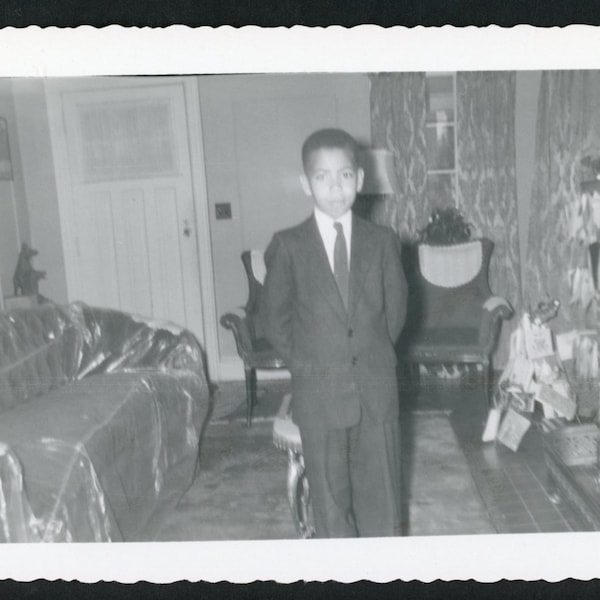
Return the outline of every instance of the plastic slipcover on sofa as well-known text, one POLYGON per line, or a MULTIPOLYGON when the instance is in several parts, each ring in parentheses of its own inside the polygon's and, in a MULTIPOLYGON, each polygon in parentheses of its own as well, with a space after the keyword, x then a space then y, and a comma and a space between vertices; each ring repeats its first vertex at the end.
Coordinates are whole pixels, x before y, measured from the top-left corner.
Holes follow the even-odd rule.
POLYGON ((121 541, 150 539, 159 514, 177 501, 193 481, 200 435, 208 413, 209 397, 201 349, 192 334, 171 324, 150 322, 115 310, 97 309, 76 302, 64 308, 50 303, 0 315, 0 541, 121 541))

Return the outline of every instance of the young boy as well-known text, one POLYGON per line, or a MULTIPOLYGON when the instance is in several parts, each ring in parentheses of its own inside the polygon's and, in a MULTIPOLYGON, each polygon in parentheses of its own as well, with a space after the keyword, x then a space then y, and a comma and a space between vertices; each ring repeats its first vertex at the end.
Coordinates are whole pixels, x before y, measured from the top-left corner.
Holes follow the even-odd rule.
POLYGON ((364 174, 357 161, 357 144, 349 134, 339 129, 324 129, 314 133, 305 141, 302 150, 304 173, 301 177, 302 190, 314 201, 314 213, 300 225, 275 234, 265 254, 267 271, 262 302, 262 316, 266 337, 284 357, 292 374, 292 415, 300 430, 317 537, 383 536, 400 534, 400 504, 399 413, 394 346, 405 320, 407 290, 401 262, 399 242, 392 230, 368 222, 352 214, 351 208, 362 186, 364 174))

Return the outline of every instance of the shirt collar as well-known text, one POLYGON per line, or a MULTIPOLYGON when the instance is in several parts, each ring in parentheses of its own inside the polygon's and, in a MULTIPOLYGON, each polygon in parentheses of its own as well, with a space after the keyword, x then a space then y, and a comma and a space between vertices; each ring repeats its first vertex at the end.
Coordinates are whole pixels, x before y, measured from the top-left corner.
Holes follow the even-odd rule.
POLYGON ((338 222, 341 223, 344 231, 347 236, 350 234, 352 221, 352 211, 348 210, 343 216, 338 219, 333 219, 317 207, 315 205, 314 210, 315 218, 320 229, 333 228, 334 223, 338 222))

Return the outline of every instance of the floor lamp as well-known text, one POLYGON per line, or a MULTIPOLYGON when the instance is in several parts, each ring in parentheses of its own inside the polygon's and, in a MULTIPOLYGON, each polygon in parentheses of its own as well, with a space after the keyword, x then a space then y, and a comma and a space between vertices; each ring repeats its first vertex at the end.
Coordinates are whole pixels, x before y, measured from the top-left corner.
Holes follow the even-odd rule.
POLYGON ((362 151, 359 155, 359 162, 364 171, 364 180, 362 189, 357 199, 355 211, 362 217, 377 223, 389 225, 386 215, 387 211, 386 204, 391 198, 396 195, 397 185, 394 162, 394 154, 391 150, 377 148, 362 151))

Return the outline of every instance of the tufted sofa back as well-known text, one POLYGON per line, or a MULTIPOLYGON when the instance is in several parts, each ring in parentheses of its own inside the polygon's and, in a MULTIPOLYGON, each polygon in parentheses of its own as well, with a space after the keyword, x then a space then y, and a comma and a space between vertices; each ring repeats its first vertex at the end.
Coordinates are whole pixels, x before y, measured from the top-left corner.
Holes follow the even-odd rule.
POLYGON ((5 313, 0 313, 0 412, 45 393, 51 389, 61 386, 74 377, 77 366, 76 356, 77 336, 76 328, 61 307, 48 303, 33 309, 20 309, 5 313))

